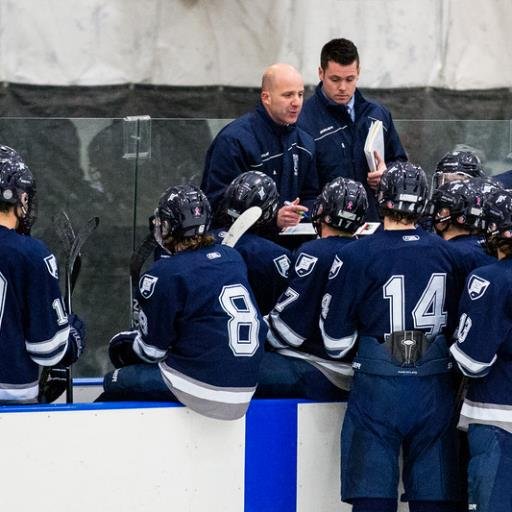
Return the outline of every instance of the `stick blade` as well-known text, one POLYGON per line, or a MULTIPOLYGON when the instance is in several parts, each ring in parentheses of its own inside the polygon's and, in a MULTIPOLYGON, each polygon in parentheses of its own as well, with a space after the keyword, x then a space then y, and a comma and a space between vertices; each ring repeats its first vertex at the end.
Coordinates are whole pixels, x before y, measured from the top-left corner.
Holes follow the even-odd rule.
POLYGON ((95 216, 90 218, 87 222, 78 232, 75 239, 70 251, 68 258, 67 264, 68 272, 71 274, 75 261, 77 257, 80 253, 83 246, 91 234, 95 231, 99 224, 100 220, 98 216, 95 216))
POLYGON ((130 260, 129 268, 131 277, 134 282, 138 281, 142 267, 147 259, 153 252, 158 245, 152 233, 149 233, 146 237, 138 247, 132 254, 130 260))
POLYGON ((70 219, 68 215, 64 210, 60 210, 53 218, 53 223, 58 237, 63 246, 66 253, 70 251, 75 239, 75 235, 70 219))
POLYGON ((244 233, 245 233, 258 221, 262 214, 262 209, 258 206, 253 206, 244 211, 235 221, 230 228, 223 240, 222 244, 233 248, 244 233))

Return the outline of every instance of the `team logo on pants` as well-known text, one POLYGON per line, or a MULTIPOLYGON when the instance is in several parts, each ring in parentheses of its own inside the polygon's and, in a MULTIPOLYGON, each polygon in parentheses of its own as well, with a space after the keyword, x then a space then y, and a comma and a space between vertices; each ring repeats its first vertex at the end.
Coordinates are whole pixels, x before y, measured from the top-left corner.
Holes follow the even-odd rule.
POLYGON ((297 259, 295 265, 295 271, 299 277, 304 277, 311 273, 318 259, 318 258, 310 255, 306 253, 301 253, 297 259))
POLYGON ((482 297, 490 284, 490 282, 476 275, 472 275, 470 279, 467 286, 469 296, 471 300, 476 300, 482 297))
POLYGON ((153 294, 155 287, 158 278, 150 275, 146 273, 141 279, 139 285, 140 292, 143 297, 147 300, 153 294))

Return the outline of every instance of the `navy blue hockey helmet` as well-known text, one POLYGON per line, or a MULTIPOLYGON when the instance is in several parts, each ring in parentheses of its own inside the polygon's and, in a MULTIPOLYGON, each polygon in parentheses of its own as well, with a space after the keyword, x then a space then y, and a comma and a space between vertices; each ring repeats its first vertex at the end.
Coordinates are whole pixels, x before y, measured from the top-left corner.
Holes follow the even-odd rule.
POLYGON ((259 206, 262 210, 262 214, 257 223, 258 225, 270 223, 274 218, 278 208, 279 198, 277 187, 273 179, 262 172, 258 171, 248 171, 241 174, 234 179, 226 189, 223 201, 223 207, 226 214, 234 220, 240 216, 244 211, 253 206, 259 206))
POLYGON ((453 151, 445 154, 437 164, 432 177, 432 190, 436 189, 444 183, 458 179, 477 177, 482 177, 486 175, 480 160, 477 155, 470 151, 453 151))
POLYGON ((0 145, 0 202, 19 206, 19 210, 16 210, 20 225, 18 231, 25 233, 29 233, 31 227, 35 221, 36 215, 36 207, 35 200, 36 188, 34 178, 30 170, 21 157, 14 149, 4 145, 0 145))
POLYGON ((204 193, 196 185, 182 185, 169 187, 161 196, 157 207, 155 211, 155 237, 159 243, 170 237, 176 240, 178 240, 204 234, 208 231, 211 221, 212 216, 210 203, 204 193))
POLYGON ((451 181, 444 183, 434 191, 428 205, 428 213, 433 216, 434 223, 445 223, 448 221, 466 229, 473 231, 482 231, 484 219, 483 212, 483 206, 487 196, 500 188, 499 184, 488 178, 473 178, 469 179, 451 181))
POLYGON ((484 204, 483 212, 484 222, 484 230, 486 241, 486 245, 491 253, 495 254, 498 247, 505 245, 512 246, 512 191, 504 189, 498 189, 488 195, 484 204))
POLYGON ((325 185, 320 195, 317 197, 312 210, 312 223, 317 233, 321 236, 321 221, 339 230, 354 233, 363 223, 365 218, 368 205, 368 201, 365 189, 361 183, 346 178, 338 177, 325 185))
POLYGON ((484 229, 485 222, 484 207, 485 203, 490 195, 502 189, 501 185, 497 182, 487 177, 478 177, 467 180, 467 186, 469 190, 466 210, 464 213, 465 218, 463 219, 464 226, 470 229, 475 229, 480 231, 484 229))
POLYGON ((435 223, 443 223, 448 221, 457 222, 457 219, 466 212, 467 201, 470 191, 466 180, 457 180, 444 183, 432 192, 432 196, 428 202, 426 210, 428 214, 432 216, 435 223))
POLYGON ((424 171, 420 166, 407 162, 396 162, 387 169, 383 174, 380 181, 377 194, 377 200, 380 208, 383 213, 390 212, 395 212, 417 217, 423 212, 428 198, 428 188, 427 179, 424 171))

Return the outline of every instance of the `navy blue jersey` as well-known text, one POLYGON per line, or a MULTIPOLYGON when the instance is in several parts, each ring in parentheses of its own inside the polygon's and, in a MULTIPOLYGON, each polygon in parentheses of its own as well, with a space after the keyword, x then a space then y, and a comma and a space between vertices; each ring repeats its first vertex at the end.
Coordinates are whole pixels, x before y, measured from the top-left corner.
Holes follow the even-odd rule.
POLYGON ((456 321, 457 307, 465 275, 457 254, 448 243, 441 238, 417 228, 397 231, 383 230, 347 246, 341 254, 340 268, 336 277, 328 282, 322 308, 321 325, 325 345, 342 354, 351 349, 358 335, 384 341, 387 334, 404 330, 423 330, 430 340, 439 334, 451 334, 456 321))
POLYGON ((491 177, 492 179, 500 184, 505 188, 508 189, 512 189, 512 170, 509 170, 498 174, 491 177))
POLYGON ((342 248, 355 239, 349 238, 332 236, 311 241, 305 243, 298 248, 294 255, 290 272, 288 287, 279 299, 271 313, 269 319, 271 330, 270 342, 277 348, 291 347, 325 358, 336 358, 340 355, 336 352, 331 352, 324 346, 318 323, 321 307, 321 303, 327 281, 333 278, 339 269, 340 255, 342 248))
POLYGON ((134 350, 143 359, 149 362, 159 361, 162 375, 174 395, 184 404, 199 412, 209 415, 215 410, 215 417, 233 418, 243 416, 256 387, 258 370, 266 332, 266 327, 256 306, 248 281, 245 263, 237 251, 229 247, 216 244, 195 250, 179 252, 171 257, 159 259, 141 278, 139 285, 139 301, 141 308, 139 319, 140 336, 135 339, 134 350))
POLYGON ((58 283, 58 269, 55 257, 42 242, 34 238, 18 234, 15 230, 0 226, 0 401, 27 402, 37 399, 39 365, 52 366, 60 361, 67 349, 69 327, 58 283))
POLYGON ((295 253, 290 272, 288 288, 282 295, 269 316, 269 325, 268 342, 283 355, 306 359, 321 371, 332 382, 340 387, 346 386, 343 377, 352 374, 349 355, 344 358, 345 364, 338 363, 340 352, 330 350, 324 345, 318 323, 322 299, 327 281, 335 276, 339 268, 339 256, 343 247, 355 240, 351 238, 331 236, 307 242, 300 246, 295 253))
POLYGON ((460 252, 461 258, 467 274, 477 268, 491 264, 496 262, 496 258, 485 252, 483 237, 476 235, 460 235, 447 241, 456 248, 460 252))
POLYGON ((463 373, 470 377, 478 377, 471 381, 461 413, 461 426, 465 427, 470 423, 480 423, 494 425, 512 432, 512 259, 506 259, 478 269, 471 273, 466 282, 460 305, 460 319, 457 343, 451 346, 451 352, 463 373))
MULTIPOLYGON (((287 285, 287 281, 290 265, 291 251, 269 240, 252 233, 245 233, 236 244, 235 248, 241 255, 247 266, 249 282, 262 315, 268 314, 287 285)), ((215 230, 214 234, 220 243, 226 234, 226 230, 215 230)))

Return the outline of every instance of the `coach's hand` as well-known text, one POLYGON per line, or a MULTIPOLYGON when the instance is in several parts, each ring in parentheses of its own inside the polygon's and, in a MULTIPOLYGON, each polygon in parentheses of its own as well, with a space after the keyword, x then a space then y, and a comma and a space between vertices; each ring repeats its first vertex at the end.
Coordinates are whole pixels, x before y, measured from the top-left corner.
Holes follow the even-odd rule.
POLYGON ((292 202, 287 202, 278 210, 277 219, 277 226, 281 229, 288 227, 297 225, 302 219, 305 214, 308 210, 308 208, 304 206, 299 204, 300 200, 301 199, 297 198, 292 202))

